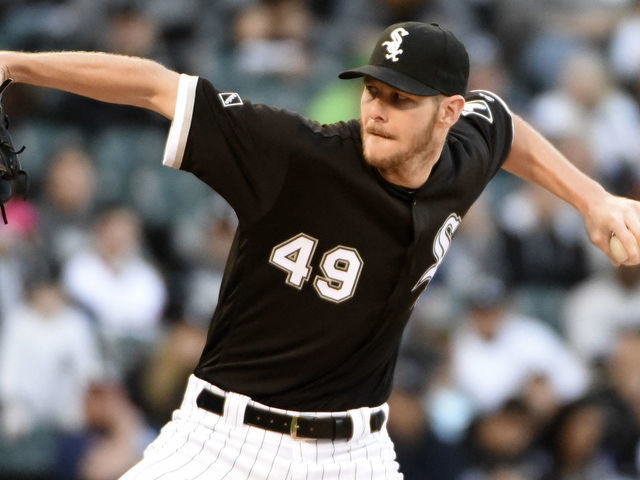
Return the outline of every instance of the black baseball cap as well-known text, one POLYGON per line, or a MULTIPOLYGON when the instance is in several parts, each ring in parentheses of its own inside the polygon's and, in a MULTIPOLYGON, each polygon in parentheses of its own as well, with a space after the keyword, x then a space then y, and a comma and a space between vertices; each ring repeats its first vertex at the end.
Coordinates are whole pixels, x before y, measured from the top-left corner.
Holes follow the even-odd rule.
POLYGON ((469 72, 469 58, 465 47, 451 32, 442 28, 437 24, 430 24, 419 22, 404 22, 394 24, 386 28, 378 39, 367 65, 340 73, 338 78, 349 79, 366 76, 374 78, 408 93, 423 96, 431 96, 441 93, 448 96, 457 94, 464 95, 466 91, 469 72))

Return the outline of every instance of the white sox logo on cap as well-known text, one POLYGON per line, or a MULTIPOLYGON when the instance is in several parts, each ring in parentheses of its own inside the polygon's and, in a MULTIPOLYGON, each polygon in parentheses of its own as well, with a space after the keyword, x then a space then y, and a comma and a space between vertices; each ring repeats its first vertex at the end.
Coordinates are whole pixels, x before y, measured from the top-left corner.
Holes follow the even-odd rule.
POLYGON ((402 91, 416 95, 427 96, 441 94, 449 96, 458 94, 463 96, 466 91, 469 69, 469 58, 464 45, 449 31, 442 28, 438 25, 419 22, 405 22, 391 25, 384 30, 377 40, 368 64, 339 73, 339 78, 346 79, 361 77, 372 77, 402 91))
POLYGON ((390 59, 394 62, 398 62, 398 56, 404 52, 400 47, 403 41, 403 37, 409 34, 409 32, 403 28, 400 27, 393 30, 390 35, 392 40, 383 42, 382 45, 386 47, 388 53, 385 57, 386 59, 390 59))

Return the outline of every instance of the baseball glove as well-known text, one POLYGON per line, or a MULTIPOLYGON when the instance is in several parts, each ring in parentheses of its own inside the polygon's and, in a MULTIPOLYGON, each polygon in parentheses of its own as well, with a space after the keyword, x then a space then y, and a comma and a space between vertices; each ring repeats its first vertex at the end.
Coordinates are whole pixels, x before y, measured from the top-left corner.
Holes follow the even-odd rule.
POLYGON ((15 150, 10 136, 8 131, 9 125, 9 119, 2 104, 2 95, 13 79, 6 79, 0 86, 0 208, 4 224, 8 223, 5 210, 4 205, 9 199, 15 195, 26 196, 28 189, 28 175, 21 167, 20 163, 17 156, 24 150, 24 146, 19 150, 15 150))

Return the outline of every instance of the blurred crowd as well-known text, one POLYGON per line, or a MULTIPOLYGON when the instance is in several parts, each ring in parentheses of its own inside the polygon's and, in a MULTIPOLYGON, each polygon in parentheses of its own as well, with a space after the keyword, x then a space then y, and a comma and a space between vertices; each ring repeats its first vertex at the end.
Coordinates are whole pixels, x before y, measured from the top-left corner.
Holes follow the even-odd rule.
MULTIPOLYGON (((50 90, 14 84, 4 98, 15 146, 28 146, 20 158, 32 177, 29 200, 14 199, 7 207, 9 225, 0 225, 0 479, 113 480, 133 464, 178 404, 188 375, 198 360, 236 226, 235 215, 221 198, 190 175, 160 166, 169 121, 146 111, 104 104, 50 90)), ((614 268, 588 240, 580 216, 567 205, 540 189, 501 171, 466 217, 444 264, 416 308, 399 358, 389 426, 406 480, 620 480, 640 477, 640 267, 614 268)), ((437 22, 454 31, 469 49, 471 63, 470 87, 494 91, 545 135, 569 159, 616 194, 640 198, 640 0, 616 0, 3 0, 0 4, 0 50, 100 50, 155 59, 172 69, 209 78, 219 88, 238 92, 245 98, 294 110, 325 124, 358 116, 360 83, 336 81, 336 73, 366 60, 371 44, 385 25, 402 20, 437 22)))

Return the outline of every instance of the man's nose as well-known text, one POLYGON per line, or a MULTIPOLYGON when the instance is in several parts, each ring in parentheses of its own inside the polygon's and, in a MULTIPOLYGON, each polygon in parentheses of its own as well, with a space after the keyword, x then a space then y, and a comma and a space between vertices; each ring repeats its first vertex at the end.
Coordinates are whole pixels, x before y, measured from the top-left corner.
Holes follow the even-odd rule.
POLYGON ((387 121, 387 107, 383 101, 379 98, 375 98, 370 102, 369 107, 369 118, 376 121, 387 121))

